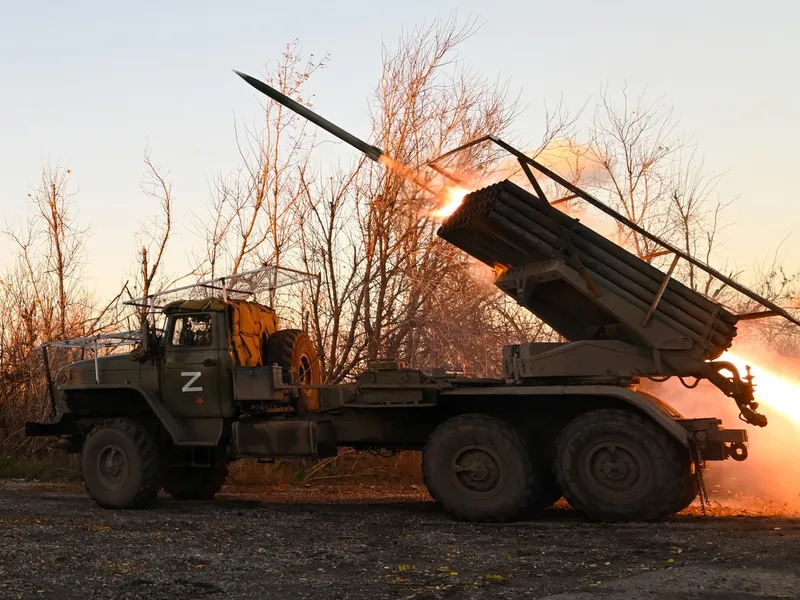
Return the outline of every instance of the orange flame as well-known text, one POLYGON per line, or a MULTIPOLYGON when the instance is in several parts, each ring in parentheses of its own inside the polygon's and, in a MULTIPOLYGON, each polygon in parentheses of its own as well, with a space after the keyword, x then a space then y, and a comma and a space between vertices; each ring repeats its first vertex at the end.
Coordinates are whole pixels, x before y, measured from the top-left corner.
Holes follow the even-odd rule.
POLYGON ((459 186, 446 185, 437 191, 433 189, 419 178, 417 173, 413 169, 406 165, 397 161, 386 155, 380 155, 379 162, 408 181, 417 185, 424 190, 435 196, 440 202, 439 206, 427 215, 437 220, 442 221, 451 215, 460 206, 469 190, 459 186))
POLYGON ((800 426, 800 380, 794 380, 777 374, 765 367, 762 363, 752 360, 748 357, 740 356, 731 352, 726 352, 720 360, 726 360, 734 364, 744 376, 746 365, 750 366, 754 375, 755 395, 757 401, 764 407, 768 407, 788 418, 795 424, 800 426))
POLYGON ((410 181, 414 181, 415 179, 412 169, 384 154, 379 157, 379 162, 389 169, 397 173, 410 181))
POLYGON ((431 212, 430 216, 437 220, 444 220, 453 214, 461 205, 465 197, 470 191, 466 189, 458 186, 447 186, 440 192, 439 197, 443 200, 442 204, 431 212))

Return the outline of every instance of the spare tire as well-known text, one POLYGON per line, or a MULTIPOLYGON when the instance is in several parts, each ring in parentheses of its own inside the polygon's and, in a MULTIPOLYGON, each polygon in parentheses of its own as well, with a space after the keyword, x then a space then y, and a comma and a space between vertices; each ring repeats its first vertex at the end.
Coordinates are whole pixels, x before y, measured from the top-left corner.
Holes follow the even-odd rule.
MULTIPOLYGON (((321 381, 321 371, 316 351, 310 337, 305 333, 296 329, 277 330, 267 341, 264 356, 264 365, 271 365, 277 364, 282 367, 284 383, 306 385, 319 385, 321 381)), ((299 414, 320 408, 319 389, 300 389, 296 409, 299 414)))

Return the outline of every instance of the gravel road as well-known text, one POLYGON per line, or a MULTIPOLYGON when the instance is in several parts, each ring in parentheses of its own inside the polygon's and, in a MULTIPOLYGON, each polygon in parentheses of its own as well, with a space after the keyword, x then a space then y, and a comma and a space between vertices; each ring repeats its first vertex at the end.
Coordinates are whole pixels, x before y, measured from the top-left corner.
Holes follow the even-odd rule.
POLYGON ((563 600, 603 599, 698 598, 729 600, 800 597, 800 520, 776 517, 730 516, 733 511, 720 510, 706 518, 690 512, 663 524, 602 525, 584 522, 568 508, 553 510, 537 521, 504 525, 475 525, 454 522, 439 510, 420 489, 325 486, 272 488, 227 488, 212 502, 178 502, 163 498, 149 511, 116 512, 98 509, 79 487, 5 481, 0 483, 0 598, 49 598, 200 599, 204 598, 301 599, 434 599, 543 598, 563 600))

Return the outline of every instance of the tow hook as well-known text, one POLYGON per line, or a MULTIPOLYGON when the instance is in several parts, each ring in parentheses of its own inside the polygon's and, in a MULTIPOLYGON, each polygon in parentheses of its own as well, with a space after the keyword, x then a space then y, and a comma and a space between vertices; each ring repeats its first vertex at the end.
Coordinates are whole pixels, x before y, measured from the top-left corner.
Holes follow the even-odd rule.
POLYGON ((732 442, 727 446, 725 447, 726 455, 734 460, 739 461, 743 461, 747 458, 748 454, 747 448, 744 444, 737 442, 732 442))

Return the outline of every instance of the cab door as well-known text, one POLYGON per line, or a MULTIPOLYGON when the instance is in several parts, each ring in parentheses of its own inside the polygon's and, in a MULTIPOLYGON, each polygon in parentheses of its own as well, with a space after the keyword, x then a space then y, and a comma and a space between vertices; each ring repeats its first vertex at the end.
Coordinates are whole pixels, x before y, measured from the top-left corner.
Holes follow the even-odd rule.
POLYGON ((197 313, 177 313, 172 316, 167 331, 165 349, 163 399, 170 413, 175 417, 196 418, 222 416, 220 367, 222 357, 220 353, 220 340, 225 341, 224 332, 215 332, 215 312, 199 312, 197 313))

